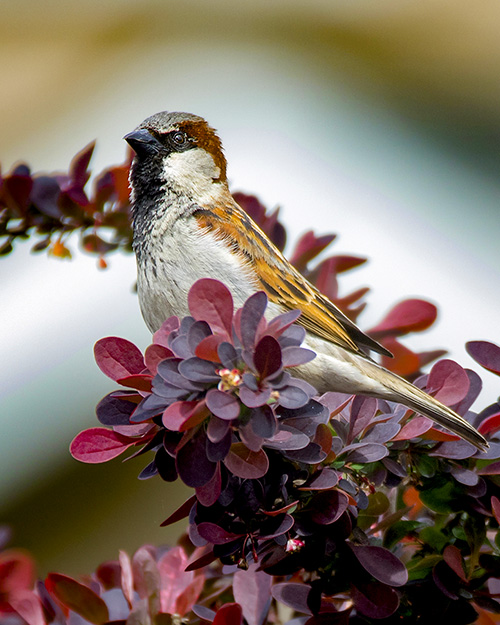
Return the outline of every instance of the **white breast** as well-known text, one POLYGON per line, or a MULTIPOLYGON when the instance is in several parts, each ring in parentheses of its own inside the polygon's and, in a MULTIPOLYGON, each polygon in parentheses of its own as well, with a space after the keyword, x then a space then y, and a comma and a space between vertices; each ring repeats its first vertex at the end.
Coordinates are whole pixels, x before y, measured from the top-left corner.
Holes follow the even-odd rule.
POLYGON ((172 315, 183 316, 188 315, 187 298, 188 291, 196 280, 207 277, 218 279, 226 284, 231 290, 236 307, 240 307, 250 295, 257 290, 251 270, 226 245, 215 239, 212 234, 202 231, 191 216, 187 214, 185 218, 158 221, 151 234, 150 244, 147 251, 138 262, 138 293, 142 314, 149 329, 154 332, 159 328, 165 319, 172 315))

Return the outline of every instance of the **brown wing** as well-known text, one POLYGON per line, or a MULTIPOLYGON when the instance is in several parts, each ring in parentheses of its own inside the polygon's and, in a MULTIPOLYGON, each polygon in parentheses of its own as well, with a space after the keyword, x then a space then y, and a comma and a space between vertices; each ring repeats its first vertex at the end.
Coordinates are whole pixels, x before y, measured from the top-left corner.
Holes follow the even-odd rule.
POLYGON ((364 354, 361 346, 385 355, 391 355, 389 351, 366 335, 329 300, 312 285, 290 264, 262 231, 239 206, 229 200, 223 208, 199 209, 193 213, 200 226, 207 229, 239 253, 255 272, 257 286, 267 293, 269 300, 288 310, 300 309, 302 313, 297 322, 315 335, 355 353, 364 354))

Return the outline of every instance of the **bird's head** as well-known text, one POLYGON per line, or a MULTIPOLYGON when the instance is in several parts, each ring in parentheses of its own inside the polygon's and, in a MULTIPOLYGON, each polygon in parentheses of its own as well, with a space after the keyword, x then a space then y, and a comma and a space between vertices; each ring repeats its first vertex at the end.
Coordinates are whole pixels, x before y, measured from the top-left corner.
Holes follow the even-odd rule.
POLYGON ((203 118, 188 113, 174 112, 161 112, 147 118, 133 131, 124 137, 135 153, 131 168, 130 179, 133 203, 145 197, 152 198, 169 189, 177 195, 183 195, 196 202, 214 195, 218 188, 227 188, 226 163, 219 137, 203 118))

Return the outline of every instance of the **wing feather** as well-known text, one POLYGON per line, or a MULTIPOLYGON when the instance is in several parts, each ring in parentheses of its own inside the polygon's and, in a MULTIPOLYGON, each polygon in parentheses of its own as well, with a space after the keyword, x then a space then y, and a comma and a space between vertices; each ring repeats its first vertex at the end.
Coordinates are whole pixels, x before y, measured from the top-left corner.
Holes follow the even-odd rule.
POLYGON ((279 305, 286 310, 300 309, 302 313, 297 322, 314 334, 324 339, 355 353, 365 355, 362 347, 387 355, 392 355, 383 346, 365 334, 328 299, 311 284, 290 264, 264 233, 236 203, 230 201, 223 207, 217 206, 207 209, 198 208, 192 215, 197 219, 199 226, 209 230, 228 245, 250 265, 256 276, 256 286, 266 292, 270 301, 279 305))

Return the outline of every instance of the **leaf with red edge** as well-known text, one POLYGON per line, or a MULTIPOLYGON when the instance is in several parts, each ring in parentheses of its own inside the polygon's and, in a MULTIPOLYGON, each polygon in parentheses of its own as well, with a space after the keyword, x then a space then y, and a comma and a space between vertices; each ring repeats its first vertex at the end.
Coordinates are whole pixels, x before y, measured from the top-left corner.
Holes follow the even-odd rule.
POLYGON ((50 573, 45 581, 45 585, 50 594, 60 603, 67 608, 75 612, 92 624, 99 625, 108 621, 109 617, 108 609, 103 599, 88 587, 80 583, 68 576, 56 573, 50 573))
POLYGON ((233 541, 243 536, 245 534, 238 534, 228 531, 214 523, 208 522, 202 522, 197 525, 198 533, 207 541, 213 544, 225 544, 233 541))
POLYGON ((456 574, 461 579, 466 583, 467 579, 464 569, 462 555, 460 550, 454 545, 447 545, 443 552, 443 559, 448 565, 456 574))
POLYGON ((399 605, 399 598, 397 592, 388 586, 375 582, 365 584, 356 586, 351 585, 351 595, 356 609, 363 614, 374 619, 385 619, 392 615, 397 609, 399 605))
POLYGON ((226 466, 235 476, 247 479, 258 479, 266 474, 269 467, 269 461, 266 453, 262 450, 256 452, 249 450, 243 443, 239 442, 231 445, 230 452, 223 461, 226 466))
POLYGON ((188 516, 192 507, 196 502, 196 496, 194 495, 190 497, 174 512, 164 521, 160 525, 161 527, 165 527, 185 518, 188 516))
POLYGON ((466 344, 466 349, 470 356, 483 367, 489 371, 498 375, 500 375, 500 347, 493 343, 485 341, 471 341, 466 344))
POLYGON ((422 416, 415 416, 403 426, 397 435, 392 438, 393 441, 405 440, 409 440, 420 436, 431 429, 434 423, 429 418, 422 416))
POLYGON ((500 428, 500 412, 498 412, 489 416, 482 421, 477 430, 483 435, 497 432, 500 428))
POLYGON ((435 364, 432 368, 427 380, 426 388, 427 392, 446 405, 455 405, 464 399, 467 395, 470 385, 470 381, 466 371, 457 363, 448 359, 444 359, 435 364))
POLYGON ((296 245, 290 261, 300 272, 307 267, 308 262, 317 256, 336 238, 335 234, 324 235, 319 237, 311 230, 303 234, 296 245))
POLYGON ((492 495, 491 500, 492 512, 497 522, 500 524, 500 501, 497 497, 493 496, 492 495))
POLYGON ((131 446, 137 443, 139 439, 125 436, 105 428, 95 427, 80 432, 73 440, 70 445, 70 453, 75 459, 85 463, 94 464, 106 462, 120 455, 131 446))
POLYGON ((227 603, 222 606, 218 609, 214 619, 211 625, 242 625, 243 620, 242 609, 240 605, 236 603, 227 603))
POLYGON ((367 332, 368 334, 377 340, 387 336, 398 337, 413 332, 419 332, 425 330, 433 324, 437 317, 437 310, 436 306, 426 301, 418 299, 408 299, 398 304, 390 310, 384 319, 376 326, 367 332))
POLYGON ((157 344, 153 344, 147 347, 145 352, 144 357, 145 364, 147 368, 152 375, 156 375, 157 371, 157 367, 160 362, 168 358, 173 357, 173 352, 165 346, 157 344))
POLYGON ((281 348, 277 340, 270 336, 264 336, 258 343, 255 349, 254 356, 254 364, 262 380, 263 379, 270 376, 278 371, 282 365, 281 348))
POLYGON ((12 609, 29 625, 46 625, 46 621, 44 615, 41 602, 38 596, 33 591, 24 589, 17 592, 13 596, 9 597, 9 603, 12 609))
POLYGON ((145 367, 143 356, 139 349, 132 342, 116 337, 108 337, 97 341, 94 347, 94 354, 97 364, 103 373, 115 381, 133 375, 141 374, 145 367))
POLYGON ((191 315, 197 320, 202 320, 208 322, 213 332, 220 332, 230 337, 232 329, 233 303, 232 295, 227 287, 219 281, 209 278, 204 278, 195 282, 188 294, 188 304, 191 315))
POLYGON ((179 329, 180 325, 180 321, 177 316, 173 316, 164 321, 159 330, 156 331, 153 336, 153 344, 161 345, 168 348, 168 338, 171 332, 179 329))
POLYGON ((388 550, 382 547, 369 545, 359 545, 349 544, 350 547, 358 561, 365 570, 376 579, 384 584, 397 587, 402 586, 408 582, 408 572, 404 564, 393 554, 388 550))
POLYGON ((249 625, 263 625, 268 614, 271 600, 271 594, 272 576, 262 571, 256 571, 258 564, 252 563, 247 570, 240 570, 236 571, 233 577, 233 594, 236 601, 241 605, 244 618, 249 625))

